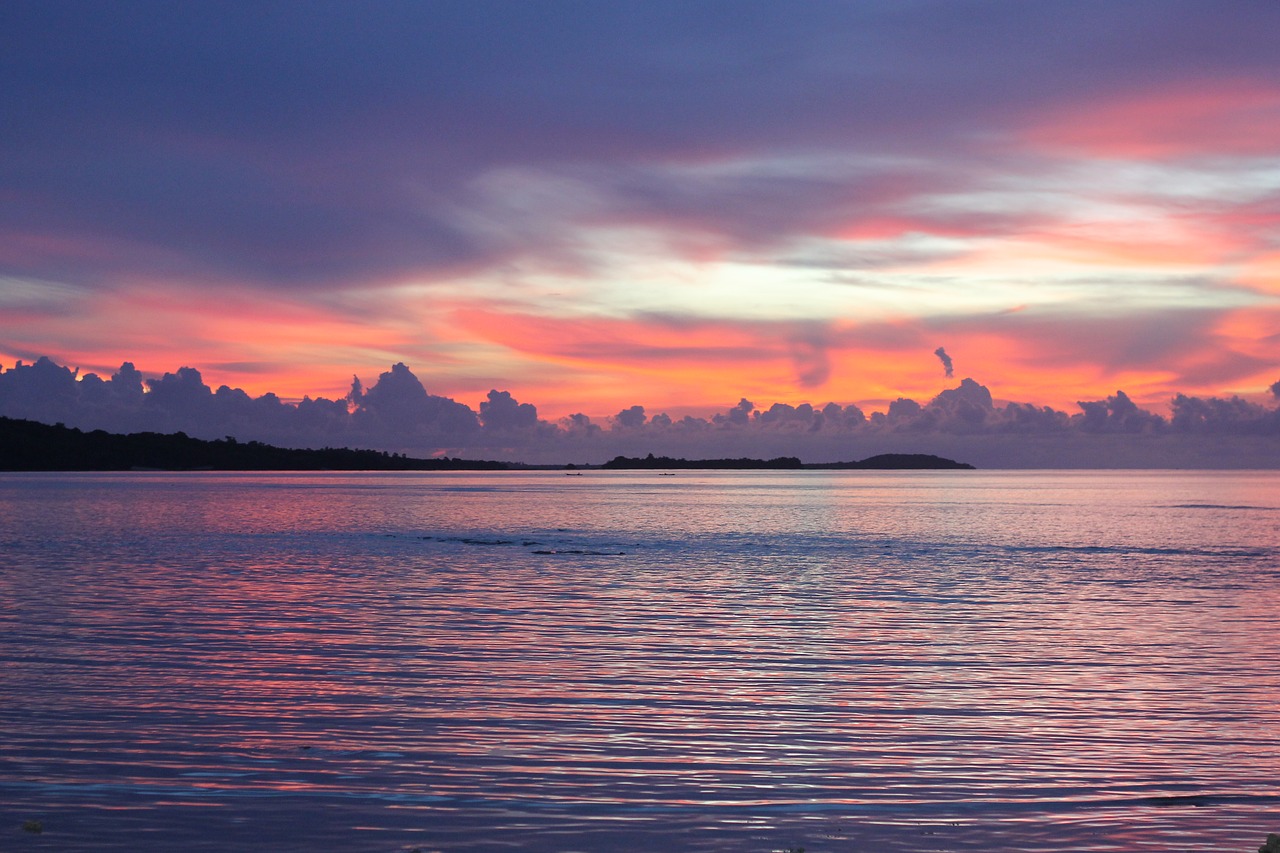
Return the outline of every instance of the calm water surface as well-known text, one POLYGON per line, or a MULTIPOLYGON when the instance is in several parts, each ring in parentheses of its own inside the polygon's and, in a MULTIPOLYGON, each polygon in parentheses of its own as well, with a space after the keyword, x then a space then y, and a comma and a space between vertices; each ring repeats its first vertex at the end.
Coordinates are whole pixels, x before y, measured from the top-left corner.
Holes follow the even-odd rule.
POLYGON ((0 849, 112 851, 592 851, 949 851, 1251 851, 1280 826, 1280 486, 1274 473, 1076 472, 605 473, 535 474, 0 475, 0 849))

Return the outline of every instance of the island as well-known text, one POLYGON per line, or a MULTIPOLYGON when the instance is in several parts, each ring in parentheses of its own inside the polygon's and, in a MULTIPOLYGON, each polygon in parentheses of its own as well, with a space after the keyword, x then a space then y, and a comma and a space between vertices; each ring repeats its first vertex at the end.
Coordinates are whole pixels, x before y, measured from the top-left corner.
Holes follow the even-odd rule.
POLYGON ((141 470, 188 471, 425 471, 590 470, 973 470, 972 465, 925 454, 882 454, 858 461, 804 464, 798 457, 779 457, 767 460, 745 458, 692 460, 662 456, 629 457, 619 456, 601 465, 537 465, 515 462, 450 458, 417 458, 382 451, 340 448, 304 449, 281 448, 256 441, 241 442, 230 436, 219 440, 196 439, 181 432, 170 434, 143 432, 124 435, 97 430, 87 432, 60 424, 50 425, 28 420, 0 417, 0 471, 118 471, 141 470))
POLYGON ((778 457, 767 460, 735 458, 691 460, 651 455, 641 458, 619 456, 603 464, 600 468, 614 470, 659 469, 674 470, 689 469, 712 470, 975 470, 973 465, 927 454, 886 453, 855 461, 820 463, 805 463, 796 457, 778 457))

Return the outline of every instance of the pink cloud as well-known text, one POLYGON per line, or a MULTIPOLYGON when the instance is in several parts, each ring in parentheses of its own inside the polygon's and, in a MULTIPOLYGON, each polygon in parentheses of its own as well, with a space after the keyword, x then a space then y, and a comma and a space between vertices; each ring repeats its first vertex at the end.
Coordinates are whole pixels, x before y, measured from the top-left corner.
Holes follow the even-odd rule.
POLYGON ((1027 130, 1025 136, 1035 147, 1050 151, 1069 151, 1101 158, 1156 160, 1190 156, 1273 155, 1280 147, 1280 89, 1245 80, 1235 83, 1220 83, 1170 91, 1151 91, 1122 95, 1100 103, 1081 103, 1055 110, 1027 130))

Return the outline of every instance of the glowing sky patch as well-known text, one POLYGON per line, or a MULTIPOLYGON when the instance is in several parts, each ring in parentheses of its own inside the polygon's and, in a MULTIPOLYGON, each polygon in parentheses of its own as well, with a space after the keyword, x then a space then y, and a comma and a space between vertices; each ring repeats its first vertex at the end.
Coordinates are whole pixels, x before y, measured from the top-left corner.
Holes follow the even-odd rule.
POLYGON ((150 376, 190 364, 212 382, 285 397, 343 396, 354 374, 370 379, 399 361, 411 365, 431 391, 474 405, 491 389, 508 389, 549 415, 732 406, 736 401, 880 403, 939 391, 937 347, 1007 398, 1061 406, 1127 389, 1141 403, 1162 409, 1177 392, 1266 398, 1280 371, 1280 68, 1274 52, 1280 5, 1165 4, 1142 0, 1114 8, 1069 4, 874 3, 814 7, 656 2, 642 8, 494 2, 449 5, 388 2, 375 8, 284 6, 266 19, 250 7, 92 7, 74 20, 34 3, 0 10, 7 69, 0 105, 10 127, 0 147, 0 363, 45 356, 106 373, 130 359, 150 376))
POLYGON ((1064 109, 1064 115, 1035 129, 1029 136, 1040 143, 1102 158, 1157 161, 1200 154, 1247 156, 1274 154, 1280 147, 1280 87, 1270 87, 1248 78, 1174 88, 1170 91, 1147 92, 1064 109))

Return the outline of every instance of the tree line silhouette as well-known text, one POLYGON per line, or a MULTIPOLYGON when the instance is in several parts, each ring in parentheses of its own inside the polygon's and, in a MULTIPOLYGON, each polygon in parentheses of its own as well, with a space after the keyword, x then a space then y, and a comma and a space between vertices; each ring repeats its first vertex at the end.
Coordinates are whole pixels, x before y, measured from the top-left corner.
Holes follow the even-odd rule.
POLYGON ((506 462, 444 458, 419 459, 380 451, 342 448, 304 449, 281 448, 254 441, 240 442, 231 437, 210 441, 193 438, 182 432, 167 434, 145 432, 122 435, 99 430, 84 432, 75 428, 0 417, 0 469, 14 471, 117 471, 146 469, 169 470, 406 471, 478 470, 505 470, 514 466, 506 462))
POLYGON ((124 435, 97 430, 87 432, 61 424, 49 425, 33 421, 0 417, 0 470, 31 471, 221 470, 226 471, 481 471, 547 468, 627 470, 671 469, 772 470, 911 469, 970 469, 974 466, 927 454, 883 454, 858 461, 804 464, 798 457, 778 457, 773 459, 731 458, 693 460, 649 454, 645 457, 618 456, 601 465, 528 465, 523 463, 453 458, 417 458, 381 451, 343 448, 303 449, 282 448, 255 441, 241 442, 230 436, 220 440, 200 440, 181 432, 170 434, 143 432, 124 435))

